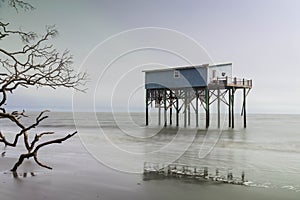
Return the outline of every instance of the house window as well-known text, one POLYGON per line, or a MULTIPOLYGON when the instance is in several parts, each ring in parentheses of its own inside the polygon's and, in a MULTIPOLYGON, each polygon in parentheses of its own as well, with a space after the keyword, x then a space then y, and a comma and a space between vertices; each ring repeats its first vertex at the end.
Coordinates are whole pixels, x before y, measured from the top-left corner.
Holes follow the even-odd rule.
POLYGON ((180 78, 180 74, 178 70, 174 70, 174 78, 180 78))
POLYGON ((213 70, 212 73, 212 79, 215 80, 216 78, 216 70, 213 70))

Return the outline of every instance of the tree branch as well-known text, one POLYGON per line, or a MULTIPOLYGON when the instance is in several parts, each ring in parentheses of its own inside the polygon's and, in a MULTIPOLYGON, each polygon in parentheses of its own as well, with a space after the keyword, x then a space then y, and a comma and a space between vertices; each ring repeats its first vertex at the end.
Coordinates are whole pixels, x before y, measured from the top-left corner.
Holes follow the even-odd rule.
POLYGON ((50 145, 50 144, 61 143, 66 140, 74 136, 77 132, 77 130, 75 133, 69 134, 62 138, 57 139, 48 141, 40 144, 31 152, 25 154, 21 154, 18 160, 15 164, 11 170, 12 171, 16 171, 18 167, 22 164, 25 158, 35 157, 34 158, 34 159, 39 166, 49 169, 53 169, 52 168, 48 166, 43 164, 40 162, 39 161, 37 157, 38 151, 43 147, 50 145))
POLYGON ((16 10, 17 13, 19 9, 23 9, 24 11, 31 10, 35 9, 31 4, 21 0, 2 0, 2 2, 7 2, 9 6, 10 6, 16 10))
MULTIPOLYGON (((18 88, 41 87, 48 87, 54 89, 61 87, 65 88, 69 88, 84 92, 87 89, 83 88, 88 79, 86 72, 78 73, 72 68, 73 58, 69 51, 59 52, 49 41, 59 34, 54 26, 47 26, 44 34, 37 34, 31 31, 27 32, 21 30, 14 30, 10 28, 10 24, 0 21, 0 42, 4 41, 20 41, 20 48, 13 49, 5 48, 4 45, 0 45, 0 120, 7 120, 20 130, 16 132, 12 141, 7 140, 4 133, 0 131, 0 142, 6 146, 15 147, 19 141, 20 137, 23 137, 26 153, 22 154, 11 170, 14 171, 21 165, 24 159, 33 157, 36 163, 41 166, 52 170, 52 168, 40 162, 37 156, 39 149, 51 144, 60 143, 74 136, 76 132, 66 135, 65 137, 40 143, 40 138, 46 135, 55 134, 52 132, 43 132, 34 136, 33 138, 29 135, 31 130, 35 128, 44 120, 49 117, 44 114, 49 111, 43 111, 36 117, 34 122, 29 126, 23 123, 23 117, 27 117, 24 110, 21 112, 18 111, 6 112, 6 105, 9 98, 18 88)), ((26 10, 35 9, 32 5, 22 0, 1 0, 17 11, 20 9, 26 10)))

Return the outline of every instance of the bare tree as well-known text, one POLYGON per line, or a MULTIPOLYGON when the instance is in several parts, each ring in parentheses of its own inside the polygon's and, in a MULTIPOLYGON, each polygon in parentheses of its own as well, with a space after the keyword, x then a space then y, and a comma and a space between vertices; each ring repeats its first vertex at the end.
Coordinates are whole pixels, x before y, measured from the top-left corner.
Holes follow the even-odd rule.
MULTIPOLYGON (((54 134, 54 132, 43 132, 30 137, 30 132, 40 124, 44 120, 48 118, 45 111, 41 112, 29 126, 22 122, 22 118, 27 117, 24 110, 20 111, 7 112, 6 105, 9 95, 13 95, 18 88, 28 88, 33 86, 40 87, 48 87, 54 89, 59 87, 72 88, 79 91, 84 91, 83 87, 87 79, 86 73, 78 73, 71 67, 72 63, 72 57, 68 51, 58 52, 49 41, 51 39, 57 35, 57 31, 54 26, 50 26, 46 27, 45 34, 39 35, 33 32, 26 32, 19 30, 14 30, 10 29, 10 24, 0 21, 0 97, 0 120, 8 120, 14 124, 19 130, 10 141, 5 137, 6 133, 0 131, 0 142, 7 146, 16 147, 21 137, 23 140, 26 152, 20 155, 18 160, 10 171, 16 171, 25 158, 34 158, 35 162, 42 167, 53 169, 38 160, 38 151, 42 148, 51 144, 60 143, 70 138, 76 134, 76 131, 64 137, 44 142, 40 142, 40 138, 50 134, 54 134), (15 41, 19 40, 21 45, 19 49, 13 50, 1 44, 5 41, 15 41)), ((8 0, 9 5, 16 9, 20 7, 25 10, 34 8, 29 4, 19 0, 8 0)))
MULTIPOLYGON (((25 11, 34 9, 34 7, 29 3, 25 1, 21 0, 1 0, 2 2, 2 3, 6 3, 11 7, 13 8, 18 12, 19 9, 25 10, 25 11)), ((1 1, 0 3, 1 4, 1 1)))

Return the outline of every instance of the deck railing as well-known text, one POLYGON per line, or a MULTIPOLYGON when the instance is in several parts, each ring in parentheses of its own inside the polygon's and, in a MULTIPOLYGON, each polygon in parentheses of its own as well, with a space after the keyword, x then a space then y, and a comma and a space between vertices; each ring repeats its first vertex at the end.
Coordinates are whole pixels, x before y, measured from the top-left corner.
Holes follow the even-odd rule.
POLYGON ((216 83, 217 81, 217 84, 226 86, 230 86, 247 87, 252 87, 252 80, 250 79, 242 79, 234 77, 218 77, 216 83))

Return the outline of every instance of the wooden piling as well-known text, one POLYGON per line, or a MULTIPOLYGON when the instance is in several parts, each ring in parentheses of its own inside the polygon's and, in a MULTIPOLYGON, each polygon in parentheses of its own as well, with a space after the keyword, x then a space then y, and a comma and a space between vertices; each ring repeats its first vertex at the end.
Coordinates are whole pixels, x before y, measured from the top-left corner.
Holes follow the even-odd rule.
POLYGON ((167 113, 166 98, 166 88, 164 91, 164 100, 163 98, 164 104, 164 127, 168 126, 167 125, 167 113))
POLYGON ((184 94, 184 127, 188 126, 187 125, 187 92, 185 89, 184 94))
POLYGON ((160 127, 161 123, 161 102, 159 99, 159 103, 158 116, 158 124, 160 127))
POLYGON ((191 116, 190 111, 190 101, 188 104, 188 126, 190 126, 190 120, 191 116))
POLYGON ((208 128, 210 123, 209 120, 210 116, 209 105, 209 91, 208 87, 206 87, 205 92, 205 96, 206 110, 206 128, 208 128))
POLYGON ((246 124, 246 88, 243 88, 243 108, 244 122, 244 127, 245 129, 247 125, 246 124))
POLYGON ((177 128, 179 125, 179 100, 177 96, 176 98, 176 124, 177 128))
POLYGON ((217 104, 218 102, 217 109, 217 114, 218 120, 217 118, 218 128, 220 128, 220 88, 218 84, 217 97, 217 104))
POLYGON ((228 126, 231 127, 231 102, 232 104, 231 100, 232 102, 231 97, 231 90, 229 87, 228 92, 228 109, 229 107, 228 114, 228 126))
POLYGON ((172 110, 173 104, 172 91, 170 91, 170 114, 169 112, 170 116, 169 124, 172 125, 172 110))
POLYGON ((235 88, 232 89, 231 102, 231 110, 232 118, 231 116, 232 120, 231 118, 232 123, 231 127, 234 128, 234 100, 235 88))
POLYGON ((196 107, 195 111, 196 119, 196 127, 200 126, 199 125, 199 121, 198 117, 199 119, 198 114, 198 104, 199 96, 197 93, 196 98, 196 107))
POLYGON ((149 123, 148 118, 148 90, 146 90, 146 97, 145 101, 146 109, 146 125, 147 127, 149 123))

